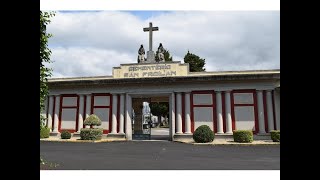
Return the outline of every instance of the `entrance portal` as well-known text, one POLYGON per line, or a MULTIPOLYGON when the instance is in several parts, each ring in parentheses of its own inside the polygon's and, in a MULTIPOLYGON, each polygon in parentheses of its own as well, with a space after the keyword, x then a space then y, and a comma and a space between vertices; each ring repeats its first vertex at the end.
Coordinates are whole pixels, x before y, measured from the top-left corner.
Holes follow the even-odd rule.
POLYGON ((132 123, 133 130, 131 131, 133 132, 132 136, 133 140, 150 140, 151 138, 151 123, 147 122, 145 116, 145 112, 143 112, 145 104, 148 103, 150 103, 151 99, 152 98, 134 98, 132 99, 133 113, 134 111, 132 123))
POLYGON ((133 111, 132 118, 132 140, 170 140, 169 132, 171 127, 169 121, 169 96, 161 96, 147 95, 147 97, 132 97, 132 107, 133 111))

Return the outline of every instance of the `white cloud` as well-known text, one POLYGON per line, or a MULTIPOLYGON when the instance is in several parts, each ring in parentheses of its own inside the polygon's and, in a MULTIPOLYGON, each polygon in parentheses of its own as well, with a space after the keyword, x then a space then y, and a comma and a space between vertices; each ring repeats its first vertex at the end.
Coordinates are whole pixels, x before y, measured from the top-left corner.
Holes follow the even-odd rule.
POLYGON ((48 27, 48 32, 53 34, 53 37, 49 39, 49 46, 52 51, 51 59, 55 62, 50 64, 54 71, 53 73, 54 77, 87 76, 112 75, 112 67, 116 67, 124 63, 135 63, 137 60, 137 54, 140 44, 143 44, 146 50, 148 49, 148 33, 142 31, 142 28, 148 26, 149 21, 152 21, 154 26, 159 26, 159 31, 154 32, 154 38, 153 49, 155 50, 161 42, 165 48, 169 50, 175 61, 183 61, 184 56, 188 50, 192 53, 206 59, 206 63, 205 67, 207 71, 226 70, 224 71, 237 70, 276 69, 280 68, 280 16, 279 11, 241 11, 237 12, 223 11, 179 11, 161 14, 146 20, 142 20, 128 12, 108 11, 96 12, 57 13, 48 27))
POLYGON ((128 62, 135 57, 131 54, 120 53, 116 51, 112 50, 107 50, 95 48, 85 47, 79 47, 63 48, 59 47, 57 48, 53 48, 52 53, 52 58, 53 62, 49 65, 54 68, 55 77, 63 77, 68 76, 72 77, 81 76, 91 76, 112 75, 112 68, 128 62))

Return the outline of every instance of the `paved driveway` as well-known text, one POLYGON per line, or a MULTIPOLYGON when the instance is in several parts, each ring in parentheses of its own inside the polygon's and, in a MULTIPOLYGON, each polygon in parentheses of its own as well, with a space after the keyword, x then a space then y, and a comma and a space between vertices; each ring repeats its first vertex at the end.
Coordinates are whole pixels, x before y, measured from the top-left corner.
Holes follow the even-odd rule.
POLYGON ((90 143, 76 143, 54 142, 40 142, 41 155, 48 161, 60 164, 56 169, 77 170, 125 170, 136 169, 147 170, 151 169, 156 170, 181 170, 185 169, 222 170, 256 170, 261 169, 276 170, 280 169, 280 145, 264 146, 239 146, 235 145, 227 146, 208 146, 204 145, 198 146, 167 141, 130 141, 128 142, 90 143))
POLYGON ((169 128, 152 128, 151 131, 151 140, 169 140, 169 128))
POLYGON ((158 135, 169 136, 169 128, 152 128, 151 131, 151 135, 158 135))

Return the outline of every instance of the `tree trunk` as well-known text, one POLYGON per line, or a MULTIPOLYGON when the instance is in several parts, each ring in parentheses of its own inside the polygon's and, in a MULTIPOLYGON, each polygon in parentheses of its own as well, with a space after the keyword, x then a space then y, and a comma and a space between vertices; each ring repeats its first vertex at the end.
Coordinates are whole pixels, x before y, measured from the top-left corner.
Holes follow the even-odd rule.
POLYGON ((160 127, 161 123, 161 116, 158 116, 158 125, 156 126, 160 127))

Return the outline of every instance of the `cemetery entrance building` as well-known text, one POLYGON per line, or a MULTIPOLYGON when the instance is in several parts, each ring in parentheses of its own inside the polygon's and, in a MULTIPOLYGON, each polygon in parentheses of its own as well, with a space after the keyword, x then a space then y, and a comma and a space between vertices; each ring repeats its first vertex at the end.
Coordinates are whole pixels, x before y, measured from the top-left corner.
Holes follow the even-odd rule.
MULTIPOLYGON (((169 131, 168 139, 173 140, 177 138, 192 138, 192 134, 196 128, 202 125, 207 125, 218 135, 231 135, 234 130, 251 130, 257 135, 266 135, 272 130, 280 130, 280 70, 217 71, 211 72, 189 72, 189 63, 183 63, 179 61, 166 61, 161 54, 162 45, 158 47, 160 54, 158 59, 150 46, 146 59, 143 46, 139 48, 138 60, 132 60, 138 63, 121 64, 112 68, 112 75, 91 77, 56 78, 48 79, 49 93, 44 114, 47 118, 46 125, 51 129, 51 136, 58 136, 62 130, 68 130, 75 136, 80 133, 80 129, 85 127, 82 122, 91 114, 96 114, 102 121, 101 128, 103 128, 104 138, 124 138, 128 140, 139 139, 150 139, 148 130, 152 130, 155 123, 152 118, 156 117, 149 110, 147 105, 157 102, 164 102, 168 104, 167 117, 158 117, 157 122, 166 120, 169 131)), ((150 38, 152 42, 152 31, 159 30, 150 24, 149 29, 150 38)))

